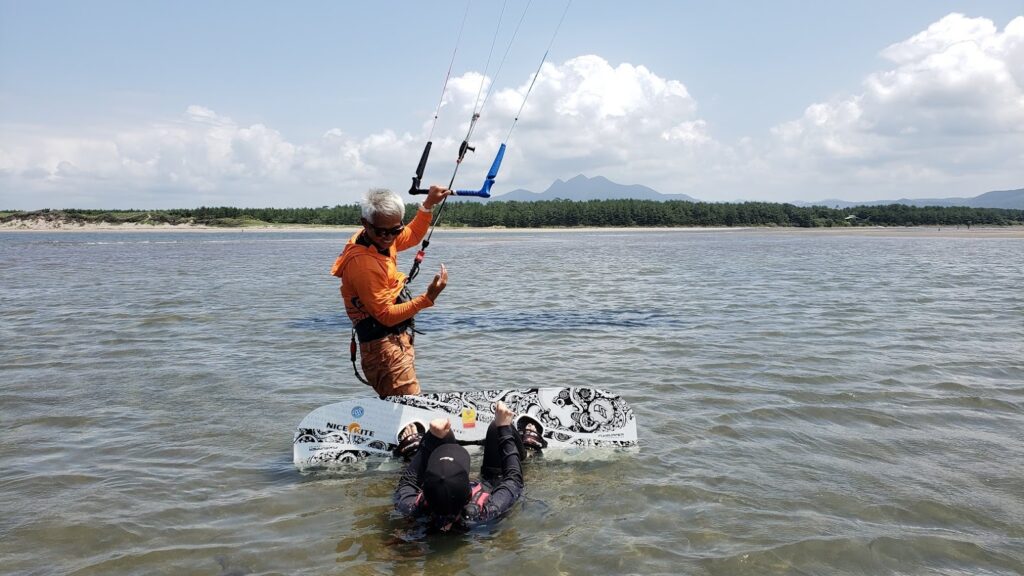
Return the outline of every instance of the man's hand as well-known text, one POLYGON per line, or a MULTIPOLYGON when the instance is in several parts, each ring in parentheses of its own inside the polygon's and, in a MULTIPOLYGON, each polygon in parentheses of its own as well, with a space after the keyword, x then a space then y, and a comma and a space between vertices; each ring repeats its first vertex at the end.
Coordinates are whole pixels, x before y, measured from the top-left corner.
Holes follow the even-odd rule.
POLYGON ((447 270, 442 262, 440 272, 434 278, 430 285, 428 287, 426 293, 427 297, 433 302, 435 302, 439 294, 443 291, 446 286, 448 278, 447 270))
POLYGON ((440 439, 442 439, 447 436, 451 429, 451 423, 445 418, 438 418, 430 421, 430 433, 440 439))
POLYGON ((495 409, 495 419, 494 421, 495 425, 499 427, 511 425, 513 419, 515 415, 505 404, 503 401, 499 401, 495 409))
POLYGON ((430 187, 427 197, 423 203, 424 208, 428 210, 432 209, 436 205, 440 203, 446 196, 453 194, 454 193, 450 190, 441 186, 434 185, 430 187))

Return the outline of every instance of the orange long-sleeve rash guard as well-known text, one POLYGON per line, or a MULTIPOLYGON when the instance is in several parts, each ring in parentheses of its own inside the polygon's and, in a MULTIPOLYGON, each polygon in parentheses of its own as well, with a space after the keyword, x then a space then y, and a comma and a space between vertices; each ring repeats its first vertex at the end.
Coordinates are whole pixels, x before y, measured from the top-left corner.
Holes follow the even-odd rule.
POLYGON ((434 304, 424 293, 400 304, 394 303, 404 285, 406 275, 397 270, 397 253, 417 245, 425 235, 431 221, 431 214, 417 209, 417 214, 397 238, 386 254, 382 254, 375 246, 365 246, 356 242, 363 231, 358 232, 351 237, 332 267, 332 275, 339 277, 342 281, 340 289, 347 313, 354 325, 369 316, 386 326, 394 326, 410 318, 421 310, 434 304))

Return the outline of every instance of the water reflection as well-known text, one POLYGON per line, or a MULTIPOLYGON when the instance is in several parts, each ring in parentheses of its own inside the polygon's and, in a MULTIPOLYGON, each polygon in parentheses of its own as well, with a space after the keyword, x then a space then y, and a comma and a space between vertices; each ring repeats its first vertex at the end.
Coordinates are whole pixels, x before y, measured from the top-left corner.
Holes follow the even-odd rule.
MULTIPOLYGON (((581 310, 575 309, 551 310, 525 309, 512 311, 488 311, 484 312, 432 310, 417 317, 417 328, 427 331, 477 330, 508 331, 527 330, 533 332, 560 331, 577 329, 677 327, 682 319, 667 310, 581 310)), ((287 323, 288 328, 296 329, 330 331, 346 331, 351 329, 351 323, 344 314, 329 314, 320 316, 292 320, 287 323)))

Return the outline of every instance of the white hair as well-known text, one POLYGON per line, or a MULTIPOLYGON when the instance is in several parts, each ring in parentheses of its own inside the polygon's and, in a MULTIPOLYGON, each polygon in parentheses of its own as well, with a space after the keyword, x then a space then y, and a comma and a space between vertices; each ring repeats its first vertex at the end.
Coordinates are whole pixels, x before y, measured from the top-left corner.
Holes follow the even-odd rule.
POLYGON ((362 217, 370 222, 374 222, 375 216, 380 215, 392 217, 404 218, 405 209, 405 205, 400 196, 396 193, 388 189, 380 188, 375 188, 368 191, 362 203, 362 217))

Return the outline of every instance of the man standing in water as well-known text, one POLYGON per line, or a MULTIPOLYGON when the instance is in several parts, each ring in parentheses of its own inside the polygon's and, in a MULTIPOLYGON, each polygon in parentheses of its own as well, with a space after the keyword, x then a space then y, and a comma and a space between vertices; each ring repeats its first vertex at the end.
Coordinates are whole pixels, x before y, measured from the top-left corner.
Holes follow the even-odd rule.
POLYGON ((341 292, 346 311, 352 322, 360 344, 361 364, 368 384, 382 397, 421 393, 414 367, 413 320, 416 313, 432 305, 447 284, 447 272, 443 264, 424 294, 412 297, 406 287, 406 275, 397 270, 397 253, 417 245, 428 231, 432 217, 432 208, 452 192, 440 186, 432 186, 427 196, 408 225, 403 225, 405 205, 397 193, 384 189, 369 190, 362 204, 362 229, 351 237, 332 267, 332 274, 341 278, 341 292))

